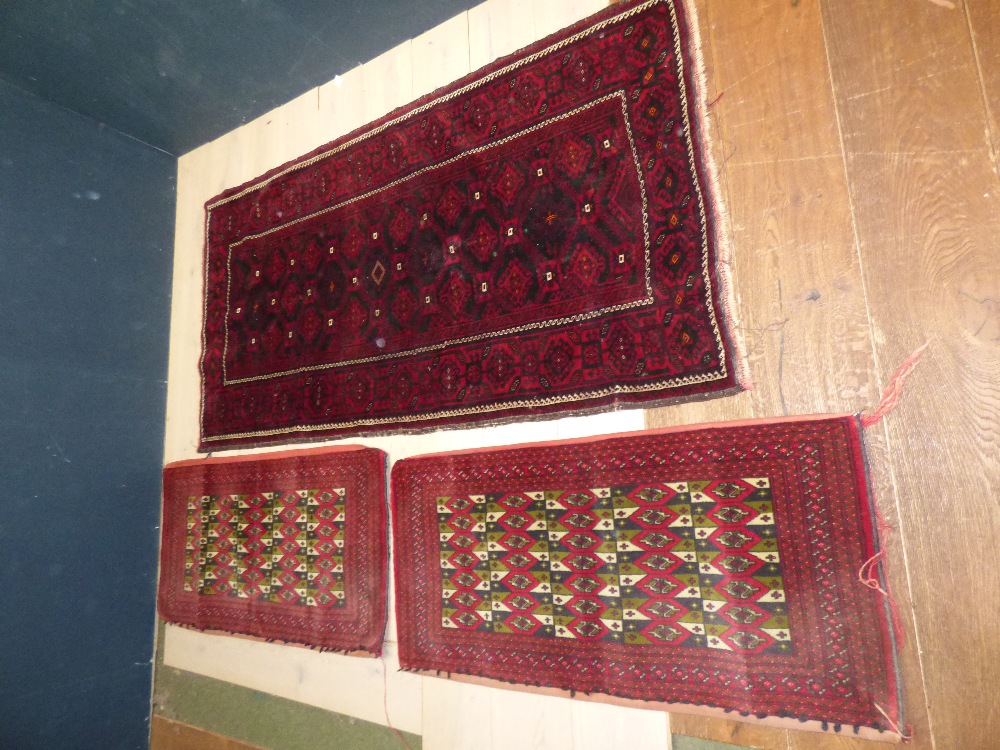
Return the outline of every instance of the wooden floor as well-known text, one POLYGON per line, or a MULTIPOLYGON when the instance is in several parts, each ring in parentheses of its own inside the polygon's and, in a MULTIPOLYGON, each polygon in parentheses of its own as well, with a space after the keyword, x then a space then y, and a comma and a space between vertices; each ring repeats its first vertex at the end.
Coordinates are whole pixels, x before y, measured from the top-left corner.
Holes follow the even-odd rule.
MULTIPOLYGON (((856 411, 873 404, 896 366, 925 341, 930 343, 896 410, 867 434, 880 509, 895 529, 890 541, 890 580, 906 621, 908 642, 903 655, 906 702, 914 732, 914 749, 969 750, 1000 747, 1000 585, 995 550, 1000 537, 1000 203, 997 157, 1000 134, 1000 0, 776 0, 756 2, 697 0, 712 98, 722 96, 711 110, 734 243, 734 273, 756 390, 741 397, 649 413, 649 426, 753 416, 856 411)), ((764 748, 860 748, 870 743, 673 716, 673 731, 764 748)))
MULTIPOLYGON (((755 390, 739 396, 646 413, 648 427, 764 416, 854 412, 874 405, 896 366, 925 341, 930 343, 896 410, 867 434, 874 482, 882 513, 895 528, 889 540, 889 579, 905 620, 908 642, 902 654, 907 706, 916 750, 984 750, 1000 747, 1000 583, 995 550, 1000 537, 1000 182, 1000 0, 695 0, 706 63, 714 140, 734 250, 733 274, 755 390)), ((323 143, 569 21, 567 7, 594 9, 594 0, 490 0, 483 6, 179 160, 177 244, 166 459, 194 457, 203 200, 323 143)), ((598 733, 625 716, 596 717, 569 700, 545 715, 519 694, 493 690, 481 698, 440 679, 406 685, 388 676, 388 708, 396 716, 417 700, 406 728, 423 734, 425 748, 504 748, 520 724, 535 727, 518 748, 618 747, 598 733), (462 723, 434 707, 493 710, 493 734, 461 735, 462 723), (561 721, 577 739, 552 745, 561 721)), ((845 750, 876 746, 853 739, 672 715, 671 731, 763 748, 845 750)), ((650 730, 642 747, 667 748, 666 721, 650 730)), ((369 682, 382 702, 383 681, 377 670, 369 682)), ((308 702, 300 675, 293 698, 308 702)))

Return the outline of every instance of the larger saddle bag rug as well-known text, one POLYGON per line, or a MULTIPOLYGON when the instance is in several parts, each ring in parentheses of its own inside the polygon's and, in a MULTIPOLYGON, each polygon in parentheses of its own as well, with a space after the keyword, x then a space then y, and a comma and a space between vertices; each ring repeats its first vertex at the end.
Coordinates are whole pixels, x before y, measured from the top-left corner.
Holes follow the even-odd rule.
POLYGON ((375 449, 349 445, 341 448, 297 451, 243 457, 185 461, 169 464, 164 470, 164 486, 159 605, 164 620, 190 627, 307 645, 322 650, 380 654, 386 617, 387 537, 384 453, 375 449))
POLYGON ((307 155, 207 202, 201 421, 201 449, 351 434, 409 431, 721 395, 740 389, 740 362, 726 322, 730 311, 717 201, 707 154, 704 111, 693 25, 676 0, 651 0, 619 4, 531 46, 307 155))
POLYGON ((790 421, 723 424, 580 441, 426 456, 398 461, 391 476, 400 663, 406 669, 462 674, 530 686, 603 694, 638 701, 725 709, 739 718, 781 719, 884 739, 897 738, 901 724, 896 639, 881 573, 875 509, 867 481, 859 423, 855 417, 814 417, 790 421), (862 570, 874 570, 876 591, 858 576, 862 570))

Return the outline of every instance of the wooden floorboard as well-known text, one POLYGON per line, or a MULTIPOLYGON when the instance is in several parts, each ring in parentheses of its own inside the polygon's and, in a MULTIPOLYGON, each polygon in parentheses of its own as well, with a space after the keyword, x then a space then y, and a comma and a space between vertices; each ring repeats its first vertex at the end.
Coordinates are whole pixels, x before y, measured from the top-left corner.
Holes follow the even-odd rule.
POLYGON ((850 217, 849 203, 817 6, 779 1, 735 5, 725 0, 698 2, 710 100, 720 97, 712 107, 713 148, 729 213, 728 229, 733 245, 733 278, 739 302, 740 327, 750 362, 755 389, 738 397, 650 412, 649 426, 762 416, 851 411, 865 406, 874 394, 866 315, 850 217))
MULTIPOLYGON (((1000 597, 996 573, 976 570, 1000 531, 994 518, 997 488, 998 360, 1000 286, 996 275, 999 189, 993 155, 1000 91, 1000 2, 971 0, 968 9, 932 3, 773 2, 737 5, 719 0, 698 1, 711 99, 723 94, 713 108, 714 146, 729 207, 736 287, 755 391, 736 398, 649 413, 650 426, 717 419, 862 410, 876 402, 893 369, 925 339, 933 342, 898 411, 867 435, 879 508, 900 529, 888 539, 890 583, 906 620, 909 642, 902 655, 907 708, 918 748, 989 748, 1000 734, 985 686, 1000 657, 988 618, 1000 597), (936 498, 947 498, 947 520, 938 521, 936 498), (969 638, 955 638, 958 621, 969 624, 969 638), (975 602, 991 602, 984 612, 975 602)), ((877 746, 851 738, 746 727, 738 722, 674 716, 675 732, 757 747, 838 750, 877 746)))
POLYGON ((996 321, 1000 282, 997 272, 1000 194, 987 134, 989 129, 968 21, 961 8, 938 4, 823 0, 824 22, 840 119, 880 383, 919 344, 930 341, 924 362, 909 384, 903 400, 879 431, 889 444, 888 467, 898 504, 899 533, 894 537, 893 558, 905 553, 913 609, 906 611, 911 637, 909 651, 922 651, 921 677, 930 709, 929 723, 922 720, 918 695, 911 689, 908 704, 914 715, 915 747, 993 748, 1000 736, 1000 715, 995 710, 995 673, 1000 660, 1000 644, 995 637, 995 614, 1000 595, 1000 579, 994 566, 984 566, 1000 534, 996 511, 998 434, 1000 430, 1000 351, 996 321))
POLYGON ((702 738, 707 740, 755 748, 762 750, 788 750, 788 734, 787 730, 754 725, 744 722, 703 717, 690 714, 673 714, 671 718, 671 730, 677 734, 702 738))
MULTIPOLYGON (((998 455, 1000 438, 1000 188, 996 159, 1000 136, 1000 0, 759 0, 691 0, 699 15, 713 130, 710 147, 719 166, 721 193, 729 209, 721 229, 733 240, 733 280, 755 389, 737 396, 649 411, 648 427, 759 417, 862 410, 875 404, 892 371, 916 346, 931 341, 895 412, 866 435, 878 507, 897 530, 888 538, 889 578, 908 630, 901 663, 915 750, 984 750, 998 746, 1000 715, 994 708, 1000 651, 995 622, 1000 593, 994 546, 1000 537, 998 455)), ((555 0, 494 0, 465 17, 452 23, 456 33, 430 33, 393 51, 180 161, 182 207, 178 221, 178 272, 173 327, 191 346, 172 355, 168 458, 194 456, 197 384, 202 202, 212 196, 461 74, 457 59, 473 67, 513 48, 556 24, 555 0)), ((598 746, 597 723, 616 737, 625 730, 575 704, 548 725, 530 699, 426 679, 421 690, 394 703, 394 677, 389 676, 390 711, 424 700, 417 719, 428 748, 499 747, 520 742, 502 718, 516 711, 529 747, 551 746, 551 727, 572 725, 574 747, 598 746)), ((739 722, 675 715, 670 726, 674 732, 768 750, 855 750, 877 746, 847 737, 765 728, 739 722)), ((175 742, 187 731, 154 718, 154 740, 175 742)), ((190 744, 153 745, 154 750, 241 748, 245 745, 202 745, 190 744)), ((379 695, 383 689, 380 671, 364 684, 379 695)))

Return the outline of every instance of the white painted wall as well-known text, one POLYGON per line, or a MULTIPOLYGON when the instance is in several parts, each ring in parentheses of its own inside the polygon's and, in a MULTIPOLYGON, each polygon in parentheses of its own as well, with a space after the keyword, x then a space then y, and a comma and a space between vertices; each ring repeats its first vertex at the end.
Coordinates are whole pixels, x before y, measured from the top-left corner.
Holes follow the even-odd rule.
MULTIPOLYGON (((330 141, 386 113, 602 8, 607 0, 490 0, 179 159, 178 196, 165 452, 166 462, 197 457, 204 203, 215 195, 330 141)), ((381 661, 167 627, 164 646, 165 664, 381 724, 421 734, 426 750, 533 750, 610 750, 626 746, 633 750, 665 750, 669 747, 668 714, 462 684, 399 672, 391 590, 386 652, 381 661)), ((423 453, 604 434, 644 428, 642 411, 636 410, 593 416, 410 436, 346 439, 384 449, 392 461, 423 453)))

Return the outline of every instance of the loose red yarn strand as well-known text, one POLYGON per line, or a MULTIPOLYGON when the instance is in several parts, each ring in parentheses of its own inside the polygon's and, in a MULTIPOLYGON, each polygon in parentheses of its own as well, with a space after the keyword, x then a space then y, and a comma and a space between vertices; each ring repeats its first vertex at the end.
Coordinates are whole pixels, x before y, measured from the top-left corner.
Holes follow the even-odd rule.
POLYGON ((900 648, 905 647, 906 635, 899 606, 895 599, 882 585, 874 573, 876 566, 885 560, 887 556, 885 540, 888 534, 893 528, 887 524, 876 508, 876 531, 880 551, 864 562, 858 572, 859 581, 865 586, 880 593, 888 600, 893 630, 900 648))
POLYGON ((383 653, 380 657, 380 661, 382 665, 383 679, 383 705, 387 726, 392 731, 403 746, 409 750, 413 750, 401 732, 393 726, 389 716, 387 692, 388 694, 387 679, 387 664, 383 653))
POLYGON ((876 424, 895 407, 901 394, 905 380, 915 368, 924 351, 929 346, 929 340, 912 353, 897 370, 891 378, 879 403, 875 410, 871 412, 862 412, 859 416, 860 421, 863 428, 868 428, 876 424))
MULTIPOLYGON (((859 581, 865 586, 878 592, 888 600, 893 628, 900 649, 905 645, 905 632, 898 604, 892 596, 881 584, 875 574, 875 568, 886 559, 885 538, 892 527, 888 525, 876 508, 876 525, 880 551, 864 562, 858 572, 859 581)), ((905 381, 915 368, 923 353, 929 345, 929 340, 913 352, 901 365, 892 376, 878 405, 873 411, 862 412, 859 416, 860 425, 866 429, 878 423, 895 408, 901 395, 905 381)), ((875 707, 905 744, 912 740, 912 729, 908 724, 904 732, 879 704, 875 703, 875 707)))
MULTIPOLYGON (((880 551, 865 562, 858 571, 859 581, 865 586, 882 594, 889 601, 892 623, 897 640, 901 648, 905 643, 905 631, 898 605, 891 595, 880 583, 874 573, 875 567, 886 559, 885 537, 892 527, 888 525, 876 508, 877 533, 880 551)), ((896 405, 901 395, 905 381, 915 368, 923 353, 929 345, 929 340, 913 352, 901 365, 892 376, 878 405, 874 411, 860 413, 859 420, 862 428, 868 428, 880 422, 896 405)))

